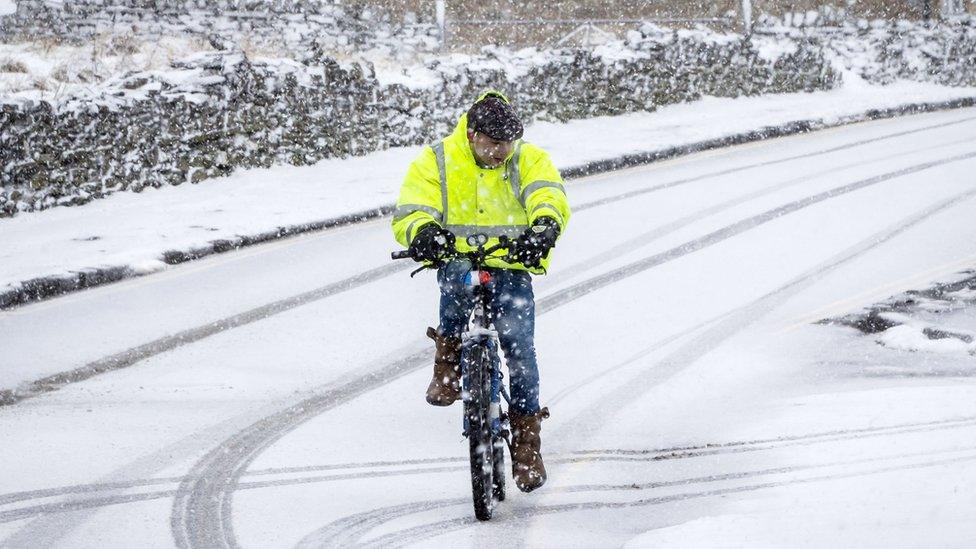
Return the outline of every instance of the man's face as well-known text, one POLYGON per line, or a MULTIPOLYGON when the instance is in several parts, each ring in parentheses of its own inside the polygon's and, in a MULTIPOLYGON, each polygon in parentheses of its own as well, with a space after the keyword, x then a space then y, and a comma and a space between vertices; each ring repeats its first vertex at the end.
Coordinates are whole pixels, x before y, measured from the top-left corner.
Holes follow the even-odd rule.
POLYGON ((493 139, 484 134, 477 132, 469 131, 468 136, 471 147, 476 160, 479 165, 485 168, 493 169, 501 165, 512 152, 514 148, 514 141, 505 141, 493 139))

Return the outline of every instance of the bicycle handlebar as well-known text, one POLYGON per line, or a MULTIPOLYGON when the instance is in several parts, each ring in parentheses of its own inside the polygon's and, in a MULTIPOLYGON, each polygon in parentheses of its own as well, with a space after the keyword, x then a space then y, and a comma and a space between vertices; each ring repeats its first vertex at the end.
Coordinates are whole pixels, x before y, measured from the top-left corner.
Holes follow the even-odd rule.
MULTIPOLYGON (((510 248, 513 243, 512 239, 506 236, 500 236, 498 244, 484 250, 480 245, 476 250, 468 252, 459 252, 456 247, 447 254, 440 260, 455 258, 468 258, 474 263, 480 265, 493 253, 501 249, 510 248)), ((404 259, 415 259, 409 250, 402 250, 391 253, 391 259, 395 260, 404 259)), ((511 254, 509 253, 499 259, 510 262, 511 254)))

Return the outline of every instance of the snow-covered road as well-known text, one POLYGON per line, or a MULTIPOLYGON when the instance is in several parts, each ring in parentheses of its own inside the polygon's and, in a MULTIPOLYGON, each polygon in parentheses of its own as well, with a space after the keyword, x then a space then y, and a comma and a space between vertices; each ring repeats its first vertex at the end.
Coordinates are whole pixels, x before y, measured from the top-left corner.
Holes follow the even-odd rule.
POLYGON ((812 325, 812 321, 849 311, 976 265, 976 108, 868 123, 717 151, 573 182, 568 189, 576 212, 547 277, 536 279, 542 399, 554 415, 542 428, 551 481, 531 496, 513 492, 490 523, 478 523, 472 516, 459 408, 433 409, 423 402, 431 350, 422 332, 436 317, 436 289, 431 275, 408 278, 408 266, 387 261, 393 246, 387 219, 319 233, 205 259, 153 275, 1 313, 5 355, 24 368, 125 367, 0 410, 0 463, 0 545, 96 547, 323 547, 429 545, 560 547, 651 546, 971 546, 976 537, 976 387, 972 357, 893 351, 847 328, 812 325), (934 374, 931 364, 958 361, 954 375, 934 374))

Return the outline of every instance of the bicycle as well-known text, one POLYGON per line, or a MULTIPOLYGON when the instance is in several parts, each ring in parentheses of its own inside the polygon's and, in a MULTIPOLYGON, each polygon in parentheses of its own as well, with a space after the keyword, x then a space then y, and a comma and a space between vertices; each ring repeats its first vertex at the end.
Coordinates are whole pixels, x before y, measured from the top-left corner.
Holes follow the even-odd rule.
MULTIPOLYGON (((468 437, 473 501, 476 518, 483 521, 491 519, 496 503, 505 500, 505 446, 509 446, 511 453, 510 427, 507 414, 501 407, 501 399, 510 404, 510 399, 503 385, 497 342, 497 334, 490 326, 491 297, 485 286, 491 281, 491 272, 484 270, 486 259, 495 252, 510 247, 510 240, 503 236, 496 245, 485 248, 488 237, 480 234, 467 237, 467 243, 476 249, 469 252, 452 251, 442 260, 425 265, 412 272, 411 277, 426 269, 438 268, 445 260, 466 259, 471 263, 471 269, 465 278, 465 284, 472 288, 474 295, 474 308, 467 328, 462 335, 461 364, 463 415, 463 435, 468 437)), ((393 259, 414 259, 408 250, 391 253, 393 259)))

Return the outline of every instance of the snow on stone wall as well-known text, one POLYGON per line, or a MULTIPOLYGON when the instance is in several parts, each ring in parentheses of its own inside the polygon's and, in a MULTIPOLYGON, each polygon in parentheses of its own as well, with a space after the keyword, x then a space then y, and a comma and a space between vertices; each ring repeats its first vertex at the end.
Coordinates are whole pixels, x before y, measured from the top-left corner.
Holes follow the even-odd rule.
POLYGON ((793 40, 815 40, 822 45, 825 53, 839 70, 852 70, 874 84, 887 84, 898 79, 925 81, 949 85, 973 85, 976 68, 976 17, 962 16, 946 22, 911 22, 904 20, 854 20, 834 21, 832 26, 803 28, 784 25, 774 18, 767 18, 759 34, 779 44, 793 40))
POLYGON ((237 51, 202 54, 179 64, 170 71, 137 73, 109 84, 93 96, 69 98, 57 103, 27 101, 9 102, 0 107, 0 211, 5 215, 63 204, 80 204, 119 190, 194 183, 243 167, 268 166, 276 163, 307 164, 329 157, 362 154, 382 148, 428 142, 449 131, 463 108, 485 88, 500 88, 511 94, 524 117, 564 120, 653 109, 658 105, 692 100, 703 95, 733 95, 823 89, 835 85, 836 75, 817 52, 800 47, 797 53, 774 62, 762 59, 749 41, 724 35, 720 41, 706 34, 681 32, 653 38, 638 35, 614 48, 544 52, 494 50, 477 57, 458 56, 432 61, 425 67, 427 86, 381 85, 367 64, 340 65, 326 57, 310 57, 303 61, 253 62, 237 51))
POLYGON ((170 70, 135 73, 95 86, 88 94, 62 98, 56 102, 9 100, 0 105, 0 215, 84 202, 118 191, 198 182, 242 168, 284 163, 307 164, 326 158, 361 154, 389 147, 429 142, 450 131, 459 113, 485 88, 499 88, 509 93, 525 118, 565 120, 649 110, 661 105, 693 100, 703 95, 732 96, 828 89, 838 84, 840 70, 851 70, 878 84, 902 77, 976 86, 976 29, 968 23, 935 28, 894 24, 818 32, 791 32, 750 38, 704 31, 672 31, 647 24, 624 41, 592 49, 566 49, 554 51, 487 49, 477 56, 456 55, 436 57, 404 73, 397 83, 384 74, 382 83, 368 63, 339 64, 314 48, 299 60, 251 60, 237 50, 202 54, 175 64, 170 70))

